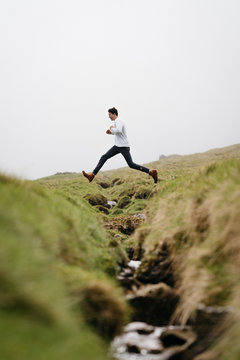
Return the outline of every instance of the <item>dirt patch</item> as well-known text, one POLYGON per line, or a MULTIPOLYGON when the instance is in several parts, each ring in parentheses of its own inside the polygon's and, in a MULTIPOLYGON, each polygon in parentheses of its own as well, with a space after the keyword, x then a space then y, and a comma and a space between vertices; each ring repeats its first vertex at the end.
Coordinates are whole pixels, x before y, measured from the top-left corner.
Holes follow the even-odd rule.
POLYGON ((100 205, 108 207, 107 206, 108 199, 104 196, 100 194, 88 194, 83 197, 93 206, 100 205))
POLYGON ((111 218, 108 219, 105 223, 105 227, 110 230, 116 230, 124 234, 129 235, 133 233, 137 227, 143 223, 144 221, 145 220, 134 215, 130 215, 128 216, 119 216, 111 218))
POLYGON ((97 185, 99 185, 104 189, 111 187, 112 185, 106 182, 102 181, 97 183, 99 184, 97 185))
POLYGON ((127 296, 127 299, 133 309, 132 321, 142 321, 155 326, 164 325, 168 324, 171 316, 175 309, 179 299, 179 297, 175 290, 164 283, 160 283, 156 284, 144 285, 138 289, 127 296))

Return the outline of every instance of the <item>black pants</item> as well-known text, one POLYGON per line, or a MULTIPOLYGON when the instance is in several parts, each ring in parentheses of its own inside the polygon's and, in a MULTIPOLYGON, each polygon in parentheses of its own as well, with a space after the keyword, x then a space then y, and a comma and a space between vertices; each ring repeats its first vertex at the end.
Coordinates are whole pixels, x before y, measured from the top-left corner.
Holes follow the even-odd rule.
POLYGON ((134 163, 131 156, 130 151, 130 147, 120 147, 114 146, 104 154, 100 159, 96 167, 93 171, 93 174, 96 175, 107 160, 116 155, 120 153, 123 155, 129 167, 146 173, 149 173, 149 169, 145 167, 134 163))

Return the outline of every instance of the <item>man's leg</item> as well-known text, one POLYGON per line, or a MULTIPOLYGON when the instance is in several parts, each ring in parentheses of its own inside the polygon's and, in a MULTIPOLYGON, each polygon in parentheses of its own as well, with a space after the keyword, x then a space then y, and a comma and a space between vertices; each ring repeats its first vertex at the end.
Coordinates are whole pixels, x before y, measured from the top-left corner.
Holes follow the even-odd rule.
POLYGON ((149 174, 150 171, 151 170, 143 166, 137 164, 133 162, 130 152, 130 148, 128 147, 121 147, 123 148, 119 148, 121 153, 124 157, 129 167, 146 173, 149 174))
POLYGON ((120 153, 119 148, 116 146, 114 146, 104 154, 100 159, 96 167, 93 171, 94 176, 98 173, 101 168, 107 160, 116 155, 119 153, 120 153))
POLYGON ((156 183, 158 182, 158 177, 157 170, 151 170, 143 166, 136 164, 132 161, 132 158, 130 152, 130 148, 128 147, 121 147, 123 148, 119 148, 126 161, 127 162, 129 167, 143 172, 148 173, 153 179, 155 184, 156 183))

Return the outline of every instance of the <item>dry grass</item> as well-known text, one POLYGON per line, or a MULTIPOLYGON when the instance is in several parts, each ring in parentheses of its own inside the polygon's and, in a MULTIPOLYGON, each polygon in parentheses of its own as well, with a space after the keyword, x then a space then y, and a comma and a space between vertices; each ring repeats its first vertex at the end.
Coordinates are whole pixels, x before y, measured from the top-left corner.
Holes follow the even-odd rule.
POLYGON ((175 273, 179 290, 181 295, 181 301, 175 315, 182 323, 186 323, 189 318, 194 315, 197 305, 202 302, 208 305, 224 305, 233 303, 235 290, 239 285, 239 277, 240 217, 240 193, 239 189, 240 167, 240 161, 236 159, 215 162, 202 168, 193 175, 189 175, 176 179, 168 186, 164 184, 160 186, 157 197, 148 206, 147 213, 151 213, 152 209, 155 209, 155 216, 150 215, 151 231, 147 236, 144 243, 146 254, 151 254, 156 243, 166 240, 171 244, 175 252, 175 273))

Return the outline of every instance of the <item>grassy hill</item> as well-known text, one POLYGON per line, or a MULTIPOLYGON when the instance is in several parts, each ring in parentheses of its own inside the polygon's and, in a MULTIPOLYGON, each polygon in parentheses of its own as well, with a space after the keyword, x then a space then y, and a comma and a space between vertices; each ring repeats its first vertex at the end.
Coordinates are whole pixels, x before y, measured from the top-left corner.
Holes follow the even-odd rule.
POLYGON ((116 256, 109 246, 109 238, 101 223, 99 215, 80 198, 75 201, 64 192, 48 190, 36 183, 21 181, 1 175, 0 180, 0 240, 1 244, 0 261, 0 284, 1 332, 0 359, 24 359, 28 358, 41 359, 105 359, 107 348, 103 341, 86 325, 86 321, 93 324, 103 338, 108 338, 118 331, 125 318, 125 305, 120 291, 112 279, 116 272, 116 256))
POLYGON ((130 312, 115 278, 121 264, 127 261, 127 254, 137 258, 141 251, 146 267, 152 261, 160 244, 167 243, 171 250, 175 285, 181 299, 173 317, 183 324, 194 316, 199 302, 209 306, 231 306, 234 310, 235 323, 225 332, 221 341, 214 343, 205 358, 220 359, 238 359, 240 355, 239 342, 240 321, 239 316, 240 304, 239 300, 240 194, 240 144, 225 148, 211 150, 201 154, 165 157, 147 166, 158 169, 160 180, 156 186, 148 175, 127 168, 111 171, 101 172, 90 185, 80 174, 62 173, 34 181, 23 181, 0 175, 0 285, 1 338, 0 353, 3 360, 32 358, 39 359, 106 359, 109 340, 120 331, 130 312), (132 215, 144 212, 147 221, 135 219, 132 215), (116 201, 117 205, 111 208, 107 206, 107 200, 116 201))

